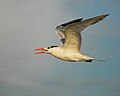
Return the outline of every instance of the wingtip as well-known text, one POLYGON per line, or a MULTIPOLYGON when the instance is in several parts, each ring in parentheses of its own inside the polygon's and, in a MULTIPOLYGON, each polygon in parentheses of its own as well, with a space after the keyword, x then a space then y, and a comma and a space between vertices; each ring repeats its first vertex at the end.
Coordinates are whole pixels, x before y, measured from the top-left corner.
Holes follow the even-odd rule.
POLYGON ((97 18, 101 20, 102 20, 111 14, 104 14, 97 17, 97 18))
POLYGON ((109 16, 111 14, 104 14, 106 15, 102 15, 105 17, 109 16))
POLYGON ((106 14, 106 16, 109 16, 111 14, 106 14))

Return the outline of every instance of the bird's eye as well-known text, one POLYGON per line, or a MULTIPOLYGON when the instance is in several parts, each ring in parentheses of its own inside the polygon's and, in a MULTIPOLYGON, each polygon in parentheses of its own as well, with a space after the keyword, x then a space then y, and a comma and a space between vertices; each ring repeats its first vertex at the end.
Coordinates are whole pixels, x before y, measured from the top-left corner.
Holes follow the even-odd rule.
POLYGON ((50 47, 47 47, 47 49, 50 49, 50 47))

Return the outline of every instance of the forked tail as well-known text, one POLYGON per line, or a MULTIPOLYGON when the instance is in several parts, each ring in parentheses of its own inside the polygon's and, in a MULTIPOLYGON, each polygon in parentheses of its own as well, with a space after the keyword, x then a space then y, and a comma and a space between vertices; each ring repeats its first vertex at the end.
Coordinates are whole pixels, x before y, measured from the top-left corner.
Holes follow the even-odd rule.
POLYGON ((106 62, 106 61, 99 59, 93 59, 93 61, 95 61, 106 62))

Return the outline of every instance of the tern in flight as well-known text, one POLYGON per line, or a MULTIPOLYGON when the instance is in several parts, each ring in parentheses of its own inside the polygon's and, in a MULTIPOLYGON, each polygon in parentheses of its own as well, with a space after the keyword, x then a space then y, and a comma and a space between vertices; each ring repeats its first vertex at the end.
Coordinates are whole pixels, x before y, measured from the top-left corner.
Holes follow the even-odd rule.
POLYGON ((40 51, 35 53, 36 54, 42 54, 47 53, 45 54, 50 54, 62 60, 75 62, 79 61, 86 62, 98 61, 102 61, 103 60, 98 60, 95 58, 82 54, 80 50, 82 39, 81 35, 81 31, 87 27, 100 21, 104 18, 110 14, 104 14, 106 15, 102 15, 94 17, 89 19, 83 20, 83 18, 77 19, 60 25, 55 28, 55 32, 57 33, 61 40, 61 43, 63 43, 59 46, 48 46, 44 48, 37 48, 34 50, 40 51))

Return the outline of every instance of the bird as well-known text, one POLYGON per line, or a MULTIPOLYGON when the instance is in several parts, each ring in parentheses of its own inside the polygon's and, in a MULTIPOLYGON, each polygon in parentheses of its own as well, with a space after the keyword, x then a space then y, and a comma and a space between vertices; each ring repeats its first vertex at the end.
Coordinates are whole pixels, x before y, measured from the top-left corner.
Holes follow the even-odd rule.
POLYGON ((81 49, 82 38, 81 34, 82 30, 83 30, 89 26, 94 24, 102 20, 110 14, 103 14, 105 15, 101 15, 87 19, 83 20, 83 18, 73 20, 66 23, 60 25, 55 28, 55 32, 56 32, 61 41, 61 44, 58 46, 49 46, 42 48, 36 48, 35 51, 38 51, 34 54, 51 54, 53 56, 65 61, 76 62, 87 62, 98 61, 102 61, 104 60, 100 60, 90 56, 86 55, 82 53, 81 52, 80 47, 81 49))

